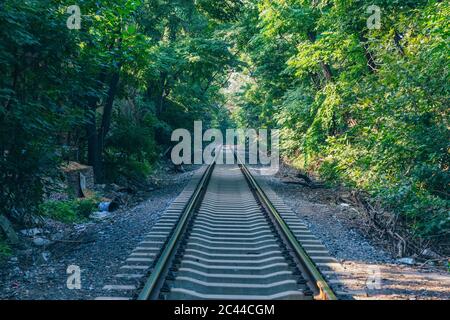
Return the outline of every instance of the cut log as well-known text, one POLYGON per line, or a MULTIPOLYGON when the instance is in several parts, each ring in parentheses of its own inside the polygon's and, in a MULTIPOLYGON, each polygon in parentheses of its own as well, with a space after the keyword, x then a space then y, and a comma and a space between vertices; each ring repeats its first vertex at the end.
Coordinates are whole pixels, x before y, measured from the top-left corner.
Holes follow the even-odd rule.
POLYGON ((65 175, 66 181, 68 187, 76 197, 85 197, 89 194, 89 190, 92 190, 94 186, 94 174, 93 167, 84 165, 74 162, 70 162, 62 168, 65 175))

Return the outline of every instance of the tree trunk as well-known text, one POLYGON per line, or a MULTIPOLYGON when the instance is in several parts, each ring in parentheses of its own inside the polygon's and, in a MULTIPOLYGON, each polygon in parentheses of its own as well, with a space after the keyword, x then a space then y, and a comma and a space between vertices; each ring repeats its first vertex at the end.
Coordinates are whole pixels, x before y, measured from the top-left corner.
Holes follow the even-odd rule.
POLYGON ((120 79, 120 72, 121 66, 119 66, 117 71, 112 76, 109 87, 107 97, 104 108, 102 118, 102 122, 97 135, 97 161, 96 170, 94 170, 95 175, 97 180, 101 182, 104 178, 103 165, 103 158, 104 144, 105 138, 110 129, 111 121, 113 106, 119 83, 120 79))
POLYGON ((100 146, 103 151, 104 139, 109 131, 111 123, 111 120, 114 100, 117 92, 118 86, 120 79, 120 66, 119 69, 116 73, 114 73, 111 79, 109 88, 106 102, 104 108, 101 126, 98 134, 99 136, 100 146))
POLYGON ((166 72, 162 72, 161 75, 160 84, 161 90, 160 94, 158 98, 157 107, 156 113, 158 117, 163 113, 164 109, 164 102, 166 94, 165 91, 166 93, 167 76, 168 76, 166 72))
MULTIPOLYGON (((331 81, 332 79, 332 72, 330 66, 326 63, 321 61, 320 63, 322 70, 322 72, 324 76, 327 81, 331 81)), ((307 32, 307 35, 310 41, 313 43, 316 41, 316 36, 314 32, 307 32)))
POLYGON ((364 50, 364 53, 367 60, 367 64, 369 72, 374 73, 377 71, 377 66, 373 57, 372 51, 371 53, 369 50, 367 44, 368 40, 367 39, 364 35, 361 35, 360 38, 360 42, 364 50))
MULTIPOLYGON (((94 174, 95 182, 97 183, 100 176, 99 167, 99 155, 97 127, 96 111, 100 98, 96 96, 97 97, 89 97, 88 102, 86 109, 86 120, 87 118, 86 128, 88 147, 88 165, 92 166, 94 170, 94 174)), ((103 88, 106 77, 106 71, 104 70, 98 75, 98 90, 103 88)))
POLYGON ((88 121, 87 120, 86 127, 88 146, 88 164, 93 167, 94 171, 95 183, 98 180, 100 173, 98 170, 99 168, 99 154, 97 128, 96 122, 96 98, 91 99, 95 101, 92 101, 89 107, 86 112, 88 121))
POLYGON ((397 48, 401 56, 404 56, 405 54, 403 47, 401 43, 402 38, 403 40, 403 35, 396 30, 395 29, 394 41, 395 45, 397 48))
POLYGON ((327 81, 331 81, 332 79, 332 74, 331 69, 329 65, 323 62, 320 62, 321 68, 322 66, 322 71, 327 81))

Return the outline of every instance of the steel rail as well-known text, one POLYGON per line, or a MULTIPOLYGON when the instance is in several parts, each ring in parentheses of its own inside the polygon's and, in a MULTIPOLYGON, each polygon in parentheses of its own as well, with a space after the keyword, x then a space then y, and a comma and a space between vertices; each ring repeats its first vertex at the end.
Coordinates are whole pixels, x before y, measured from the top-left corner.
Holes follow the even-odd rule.
POLYGON ((165 280, 163 276, 169 261, 173 254, 175 253, 178 242, 182 236, 184 231, 194 212, 202 193, 205 189, 208 183, 210 177, 215 166, 216 161, 214 159, 213 163, 208 166, 183 212, 168 242, 152 270, 150 277, 147 280, 143 288, 138 296, 137 300, 144 300, 155 299, 158 297, 157 292, 159 283, 165 280))
MULTIPOLYGON (((151 273, 144 286, 136 299, 140 300, 158 299, 160 291, 163 287, 172 260, 176 254, 182 238, 199 204, 202 200, 208 186, 213 171, 215 167, 217 157, 221 152, 216 153, 216 159, 207 167, 188 202, 184 208, 179 220, 171 233, 171 235, 158 259, 155 263, 151 273)), ((301 268, 308 278, 308 281, 317 294, 315 299, 332 300, 338 300, 324 278, 282 217, 267 196, 250 171, 236 153, 236 158, 241 171, 255 195, 267 212, 272 221, 277 228, 279 233, 284 239, 287 246, 291 248, 296 257, 301 268)))
POLYGON ((337 300, 337 297, 311 259, 276 209, 271 202, 256 180, 252 175, 249 170, 237 155, 236 156, 239 166, 247 179, 250 185, 254 190, 262 203, 273 217, 285 237, 296 254, 311 278, 312 278, 320 293, 318 298, 324 300, 337 300))

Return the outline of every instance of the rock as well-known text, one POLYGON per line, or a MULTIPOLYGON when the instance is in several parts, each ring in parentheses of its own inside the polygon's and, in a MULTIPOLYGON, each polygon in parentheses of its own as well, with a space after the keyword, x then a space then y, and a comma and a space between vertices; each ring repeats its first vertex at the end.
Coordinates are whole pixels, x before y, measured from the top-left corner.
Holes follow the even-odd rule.
MULTIPOLYGON (((35 260, 35 264, 38 265, 46 264, 49 261, 50 257, 50 253, 48 252, 43 252, 37 256, 35 260)), ((43 280, 40 281, 44 281, 44 282, 41 283, 45 283, 46 282, 43 280)))
POLYGON ((117 210, 120 206, 125 204, 123 200, 123 196, 119 195, 113 199, 108 208, 110 212, 117 210))
POLYGON ((413 265, 415 264, 415 260, 413 258, 407 257, 405 258, 397 259, 396 261, 401 264, 409 265, 413 265))
POLYGON ((33 249, 29 248, 30 249, 19 250, 17 251, 19 255, 24 256, 31 256, 33 253, 33 249))
POLYGON ((110 208, 111 203, 110 201, 106 201, 104 202, 100 202, 98 206, 99 211, 102 212, 109 211, 109 206, 110 208))
POLYGON ((43 260, 47 262, 50 258, 51 254, 50 252, 44 251, 46 252, 42 252, 41 257, 42 255, 43 260))
POLYGON ((26 229, 20 230, 20 233, 26 236, 33 237, 39 234, 41 234, 43 233, 43 229, 39 228, 32 228, 30 229, 26 229))
POLYGON ((52 243, 51 242, 51 241, 45 238, 39 237, 37 237, 33 239, 33 241, 34 245, 39 246, 46 246, 52 243))
POLYGON ((10 243, 15 244, 19 243, 19 241, 18 237, 13 228, 9 220, 4 215, 0 215, 0 229, 2 229, 5 234, 10 242, 10 243))
POLYGON ((74 228, 77 232, 81 232, 85 231, 87 227, 86 224, 78 224, 74 226, 74 228))
POLYGON ((175 165, 174 171, 175 170, 177 172, 182 173, 186 172, 183 166, 181 165, 175 165))
POLYGON ((95 212, 90 215, 90 218, 93 219, 98 220, 102 220, 110 217, 111 215, 111 213, 106 211, 104 212, 95 212))
POLYGON ((9 260, 10 263, 17 263, 18 262, 18 258, 16 257, 11 257, 9 260))
POLYGON ((441 259, 442 258, 441 256, 430 249, 426 249, 422 251, 421 255, 427 258, 437 259, 441 259))
POLYGON ((52 240, 54 241, 58 241, 63 239, 64 238, 64 234, 61 232, 60 232, 53 234, 51 237, 52 240))
POLYGON ((19 264, 22 266, 30 265, 33 261, 33 249, 29 248, 31 249, 19 250, 17 251, 19 260, 19 264))

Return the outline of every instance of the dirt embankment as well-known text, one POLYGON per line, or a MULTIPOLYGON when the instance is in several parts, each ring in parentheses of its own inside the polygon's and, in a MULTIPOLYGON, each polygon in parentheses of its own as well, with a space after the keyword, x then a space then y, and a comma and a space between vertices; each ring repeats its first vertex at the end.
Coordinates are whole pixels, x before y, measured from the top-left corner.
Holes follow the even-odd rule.
POLYGON ((283 165, 276 177, 266 177, 268 183, 272 188, 299 217, 307 223, 311 231, 323 242, 330 252, 334 256, 341 262, 344 268, 343 274, 351 283, 357 299, 450 299, 450 274, 445 263, 449 257, 439 257, 435 259, 425 256, 413 255, 400 257, 398 248, 387 233, 375 229, 370 217, 358 203, 352 199, 351 191, 343 188, 325 188, 315 181, 309 182, 298 178, 296 170, 283 165), (368 285, 368 281, 374 277, 374 269, 379 281, 377 288, 368 285), (307 186, 313 182, 313 187, 307 186))
POLYGON ((16 250, 11 257, 1 263, 0 268, 0 299, 93 299, 102 294, 102 286, 117 273, 121 263, 150 230, 164 211, 182 190, 194 171, 185 172, 164 172, 153 177, 159 182, 148 190, 142 190, 133 196, 126 197, 127 201, 119 209, 103 220, 69 225, 49 220, 39 231, 51 242, 41 243, 33 243, 30 237, 22 239, 29 242, 25 249, 16 250), (67 289, 68 269, 70 265, 79 266, 81 273, 81 289, 67 289))

